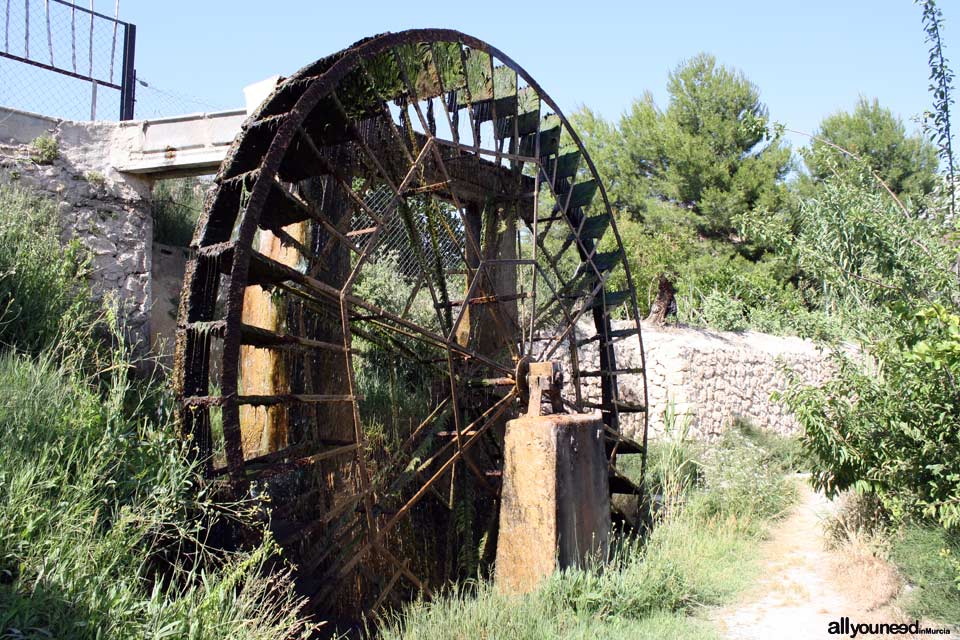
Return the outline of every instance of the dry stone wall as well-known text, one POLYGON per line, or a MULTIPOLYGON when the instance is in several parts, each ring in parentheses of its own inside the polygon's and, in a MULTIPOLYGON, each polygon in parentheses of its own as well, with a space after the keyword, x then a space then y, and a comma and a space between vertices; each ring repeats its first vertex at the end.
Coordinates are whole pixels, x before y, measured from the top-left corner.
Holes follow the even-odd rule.
POLYGON ((99 298, 110 296, 121 311, 131 343, 142 350, 148 348, 150 332, 152 218, 149 203, 149 184, 114 170, 109 161, 112 123, 77 123, 44 118, 29 114, 17 120, 18 113, 8 113, 0 121, 0 184, 18 185, 52 199, 58 208, 61 240, 65 242, 76 239, 90 250, 92 264, 91 287, 99 298), (56 158, 39 162, 32 140, 40 136, 49 137, 57 142, 56 158))
MULTIPOLYGON (((796 434, 799 427, 794 417, 779 403, 771 399, 772 392, 785 389, 787 372, 794 372, 809 384, 820 384, 830 376, 833 370, 829 354, 810 340, 751 332, 723 332, 687 327, 658 327, 644 322, 642 331, 647 373, 650 436, 654 438, 662 437, 666 428, 664 416, 669 409, 677 414, 676 426, 687 422, 691 437, 709 439, 715 437, 736 420, 747 420, 761 428, 785 435, 796 434)), ((642 362, 639 342, 635 336, 617 341, 616 351, 618 367, 640 367, 642 362)), ((631 403, 642 403, 644 390, 641 376, 619 376, 621 399, 631 403)), ((631 437, 640 438, 643 414, 622 414, 621 420, 622 431, 631 437)), ((589 368, 598 368, 597 343, 592 343, 587 354, 589 368)), ((599 383, 589 377, 589 393, 599 398, 599 383)), ((626 328, 628 323, 614 323, 614 328, 626 328)))

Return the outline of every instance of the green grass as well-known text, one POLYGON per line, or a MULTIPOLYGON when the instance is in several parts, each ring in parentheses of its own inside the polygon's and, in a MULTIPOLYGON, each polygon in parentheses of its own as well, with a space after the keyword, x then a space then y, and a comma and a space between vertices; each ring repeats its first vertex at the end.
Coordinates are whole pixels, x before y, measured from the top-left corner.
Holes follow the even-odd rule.
POLYGON ((79 243, 73 242, 64 247, 60 245, 57 211, 53 201, 39 198, 22 189, 0 185, 0 347, 6 346, 33 353, 76 336, 83 325, 90 322, 94 310, 88 290, 82 285, 88 273, 87 258, 79 243))
POLYGON ((164 638, 258 640, 302 637, 304 630, 290 576, 277 568, 275 547, 270 541, 236 553, 215 549, 208 533, 228 520, 254 526, 254 504, 215 502, 207 491, 198 491, 199 475, 174 432, 169 391, 157 382, 131 379, 133 367, 123 347, 117 324, 93 306, 83 283, 83 258, 75 247, 61 250, 54 205, 5 186, 0 194, 0 407, 0 638, 164 638), (94 338, 94 327, 112 332, 94 338))
POLYGON ((718 633, 699 615, 705 607, 727 603, 751 582, 757 570, 756 546, 765 534, 768 522, 784 513, 795 500, 795 487, 785 476, 782 467, 768 462, 776 447, 764 448, 737 429, 712 446, 699 446, 684 440, 681 429, 674 440, 661 441, 653 450, 650 479, 663 494, 675 494, 662 502, 654 530, 645 541, 621 539, 614 557, 600 569, 570 570, 552 576, 530 595, 506 597, 487 582, 463 588, 429 603, 419 602, 388 620, 380 634, 384 639, 505 638, 645 638, 678 637, 698 639, 716 638, 718 633))
POLYGON ((169 245, 185 247, 190 245, 197 221, 202 211, 204 182, 196 178, 180 178, 157 182, 153 192, 152 212, 153 216, 153 241, 169 245))
POLYGON ((605 617, 583 613, 558 605, 539 593, 523 596, 508 597, 496 592, 493 587, 486 584, 470 594, 454 593, 429 604, 417 603, 405 612, 405 626, 395 619, 381 633, 382 638, 404 638, 408 640, 419 640, 485 638, 491 640, 534 640, 614 638, 636 639, 683 638, 691 640, 712 640, 720 637, 707 621, 678 612, 656 610, 642 617, 614 616, 605 617))
POLYGON ((733 425, 740 433, 765 451, 764 458, 765 462, 778 468, 785 472, 804 472, 809 471, 810 465, 802 446, 800 436, 789 436, 785 437, 759 428, 751 422, 744 420, 739 420, 733 425))
POLYGON ((931 525, 911 524, 893 536, 891 541, 890 556, 913 589, 905 595, 902 604, 910 615, 920 618, 930 619, 960 627, 960 535, 931 525))
MULTIPOLYGON (((0 409, 5 438, 0 439, 0 634, 5 637, 116 638, 174 637, 181 638, 285 638, 298 629, 297 600, 287 577, 265 578, 262 569, 274 551, 269 542, 247 553, 220 554, 205 545, 206 532, 221 515, 207 497, 196 493, 197 477, 166 420, 156 422, 144 417, 146 395, 126 379, 127 366, 122 359, 96 380, 80 379, 74 362, 61 362, 45 354, 35 358, 8 352, 0 356, 0 388, 5 389, 0 409)), ((234 505, 236 517, 246 517, 246 505, 234 505)))

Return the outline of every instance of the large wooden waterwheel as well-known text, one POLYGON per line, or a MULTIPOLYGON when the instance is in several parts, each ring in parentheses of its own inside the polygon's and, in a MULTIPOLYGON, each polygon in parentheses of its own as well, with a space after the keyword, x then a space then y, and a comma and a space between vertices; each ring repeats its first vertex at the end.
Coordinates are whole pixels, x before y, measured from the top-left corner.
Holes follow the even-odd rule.
POLYGON ((179 311, 176 376, 182 428, 210 479, 225 482, 235 494, 263 496, 274 534, 297 569, 298 583, 316 610, 331 616, 353 616, 398 603, 489 567, 496 541, 503 425, 525 409, 525 373, 531 362, 556 360, 565 374, 561 400, 565 412, 601 411, 607 432, 612 492, 636 492, 637 488, 612 469, 618 454, 643 453, 646 428, 639 444, 619 434, 624 417, 645 412, 645 399, 626 401, 619 392, 628 376, 633 389, 644 389, 642 363, 617 367, 617 344, 641 338, 637 307, 623 248, 602 185, 577 135, 552 101, 526 72, 498 50, 473 37, 449 30, 416 30, 376 36, 307 66, 281 84, 247 121, 219 171, 195 235, 179 311))

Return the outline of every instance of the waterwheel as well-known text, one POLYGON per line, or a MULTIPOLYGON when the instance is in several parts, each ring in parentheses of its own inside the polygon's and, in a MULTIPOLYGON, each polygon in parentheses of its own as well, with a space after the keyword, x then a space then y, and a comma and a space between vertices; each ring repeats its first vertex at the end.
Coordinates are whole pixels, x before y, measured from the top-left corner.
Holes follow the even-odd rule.
POLYGON ((554 102, 525 71, 498 50, 475 38, 450 30, 414 30, 372 37, 307 66, 282 82, 244 125, 216 176, 194 238, 179 310, 176 373, 181 428, 208 479, 229 488, 233 495, 261 497, 274 535, 296 568, 299 587, 320 614, 353 619, 489 570, 496 544, 503 429, 507 420, 527 411, 527 372, 532 362, 554 361, 563 375, 555 409, 573 413, 601 412, 606 432, 612 492, 637 493, 637 487, 613 468, 618 455, 643 453, 646 437, 643 360, 618 364, 618 353, 629 340, 641 355, 638 311, 625 254, 602 184, 582 144, 554 102), (628 423, 634 439, 621 435, 628 423))

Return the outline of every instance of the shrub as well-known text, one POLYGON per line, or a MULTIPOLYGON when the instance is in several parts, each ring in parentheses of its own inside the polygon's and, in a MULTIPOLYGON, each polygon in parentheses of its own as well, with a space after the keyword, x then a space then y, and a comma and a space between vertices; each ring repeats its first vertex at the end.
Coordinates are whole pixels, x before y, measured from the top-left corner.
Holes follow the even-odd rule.
MULTIPOLYGON (((698 242, 690 214, 670 205, 658 203, 650 203, 644 223, 622 215, 617 217, 617 223, 627 257, 636 293, 640 314, 647 314, 656 294, 659 275, 663 272, 672 278, 684 270, 684 264, 702 249, 698 242)), ((611 274, 608 286, 609 290, 620 290, 626 287, 625 273, 620 269, 611 274)), ((601 251, 614 250, 612 234, 605 234, 601 251)))
POLYGON ((717 289, 714 289, 699 299, 699 303, 687 312, 691 316, 701 321, 696 324, 702 324, 723 331, 741 331, 747 328, 746 315, 746 307, 742 301, 717 289))
POLYGON ((834 549, 846 544, 862 545, 878 548, 882 546, 884 541, 884 533, 888 531, 889 522, 881 504, 875 495, 844 491, 835 500, 837 507, 824 523, 824 531, 827 544, 834 549))
POLYGON ((838 354, 838 373, 821 388, 791 386, 782 396, 805 429, 803 441, 812 458, 815 484, 831 495, 848 488, 876 495, 895 520, 911 515, 933 518, 947 528, 960 526, 960 400, 956 386, 960 371, 960 316, 936 304, 912 314, 902 314, 891 337, 874 342, 870 353, 876 360, 871 370, 838 354))
POLYGON ((47 135, 43 135, 38 137, 31 142, 31 159, 38 164, 52 164, 59 156, 59 146, 57 141, 54 137, 47 135))
MULTIPOLYGON (((656 291, 659 275, 663 273, 673 280, 677 293, 678 321, 691 325, 738 331, 749 328, 776 334, 787 334, 833 341, 843 334, 840 325, 824 313, 820 294, 807 282, 796 278, 795 265, 789 253, 751 255, 751 247, 698 236, 690 214, 666 203, 649 203, 642 223, 621 216, 618 221, 636 289, 641 313, 647 313, 656 291)), ((610 288, 625 288, 624 276, 614 272, 610 288)), ((607 239, 603 250, 613 249, 607 239)))
POLYGON ((84 179, 89 183, 94 186, 98 188, 102 188, 106 183, 106 178, 102 172, 96 171, 89 171, 84 174, 84 179))
POLYGON ((364 265, 354 286, 354 294, 367 301, 398 315, 402 314, 409 303, 406 318, 422 326, 435 329, 439 326, 437 313, 433 306, 428 287, 421 286, 411 301, 410 297, 414 292, 414 283, 405 275, 400 267, 400 255, 396 252, 390 252, 364 265))

